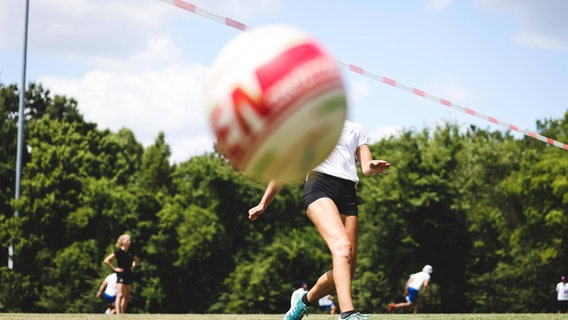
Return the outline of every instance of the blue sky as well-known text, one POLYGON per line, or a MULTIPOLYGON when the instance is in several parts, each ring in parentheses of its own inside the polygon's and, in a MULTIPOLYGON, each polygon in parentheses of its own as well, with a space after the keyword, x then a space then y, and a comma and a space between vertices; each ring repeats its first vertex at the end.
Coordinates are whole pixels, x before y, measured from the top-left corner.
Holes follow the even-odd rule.
MULTIPOLYGON (((253 28, 272 23, 284 23, 299 27, 320 41, 339 61, 359 66, 372 73, 389 78, 522 128, 535 131, 537 120, 563 118, 568 108, 567 90, 568 80, 568 0, 491 0, 357 1, 203 0, 185 0, 213 13, 237 20, 253 28)), ((220 23, 187 12, 158 0, 31 0, 28 42, 27 81, 40 83, 53 93, 75 98, 86 120, 115 131, 123 127, 133 130, 138 140, 147 146, 163 131, 172 151, 172 161, 178 162, 210 150, 213 141, 203 104, 203 91, 214 57, 239 31, 220 23)), ((471 124, 492 130, 505 129, 349 71, 343 71, 349 103, 349 119, 363 124, 373 139, 398 132, 403 128, 420 130, 450 121, 466 127, 471 124)), ((0 67, 0 81, 6 85, 21 82, 25 1, 0 0, 0 67)))

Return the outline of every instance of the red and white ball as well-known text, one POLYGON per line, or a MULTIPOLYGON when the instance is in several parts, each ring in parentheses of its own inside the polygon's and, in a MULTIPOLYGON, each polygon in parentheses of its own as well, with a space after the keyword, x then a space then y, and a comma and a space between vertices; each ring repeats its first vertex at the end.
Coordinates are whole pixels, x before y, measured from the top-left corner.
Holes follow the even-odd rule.
POLYGON ((206 91, 206 98, 210 113, 211 126, 216 137, 219 151, 231 161, 234 167, 255 177, 286 182, 303 178, 312 169, 326 159, 338 141, 347 112, 347 106, 342 76, 333 57, 314 39, 299 29, 285 25, 270 25, 244 32, 228 43, 216 58, 206 91))

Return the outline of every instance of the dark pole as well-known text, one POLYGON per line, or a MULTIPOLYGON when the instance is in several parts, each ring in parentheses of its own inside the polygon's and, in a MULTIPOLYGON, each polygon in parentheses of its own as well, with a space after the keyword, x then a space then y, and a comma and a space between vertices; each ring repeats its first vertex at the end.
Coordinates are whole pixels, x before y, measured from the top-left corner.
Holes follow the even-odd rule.
MULTIPOLYGON (((18 123, 17 152, 16 171, 15 194, 15 198, 17 201, 20 197, 21 174, 22 168, 22 155, 24 144, 24 117, 26 85, 26 71, 27 49, 28 20, 29 12, 29 0, 26 0, 25 17, 24 33, 23 54, 22 73, 20 90, 19 103, 18 123)), ((8 268, 13 269, 14 248, 12 243, 10 243, 8 253, 8 268)), ((18 212, 16 209, 14 216, 18 217, 18 212)))

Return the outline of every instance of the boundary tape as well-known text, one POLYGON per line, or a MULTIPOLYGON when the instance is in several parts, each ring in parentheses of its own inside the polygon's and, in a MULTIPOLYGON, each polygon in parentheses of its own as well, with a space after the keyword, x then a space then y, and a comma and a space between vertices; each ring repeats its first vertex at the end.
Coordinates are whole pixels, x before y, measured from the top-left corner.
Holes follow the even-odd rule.
MULTIPOLYGON (((521 133, 527 136, 568 151, 568 144, 563 143, 526 129, 522 129, 515 125, 501 121, 496 118, 477 112, 474 110, 454 103, 448 100, 431 95, 419 89, 408 86, 398 82, 390 78, 374 74, 365 70, 365 69, 355 65, 335 60, 337 64, 347 70, 375 80, 402 90, 415 95, 432 101, 450 108, 476 117, 483 120, 503 127, 509 130, 521 133)), ((221 16, 200 8, 193 4, 183 0, 159 0, 161 1, 198 15, 239 30, 244 31, 252 29, 245 24, 230 18, 221 16)))

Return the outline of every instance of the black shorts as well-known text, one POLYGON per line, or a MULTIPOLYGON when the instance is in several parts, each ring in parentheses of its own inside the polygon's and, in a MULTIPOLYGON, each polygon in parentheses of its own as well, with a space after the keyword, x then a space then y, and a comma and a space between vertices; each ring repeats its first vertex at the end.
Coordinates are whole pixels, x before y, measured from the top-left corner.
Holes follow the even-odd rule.
POLYGON ((133 274, 129 272, 118 272, 117 275, 117 283, 125 285, 129 285, 133 284, 133 274))
POLYGON ((558 311, 563 312, 567 312, 568 310, 568 300, 557 300, 557 305, 558 311))
POLYGON ((330 198, 336 205, 340 214, 358 216, 358 204, 356 190, 356 183, 353 181, 340 178, 318 172, 311 172, 308 176, 307 180, 304 186, 303 197, 305 208, 307 209, 310 204, 321 198, 330 198))

